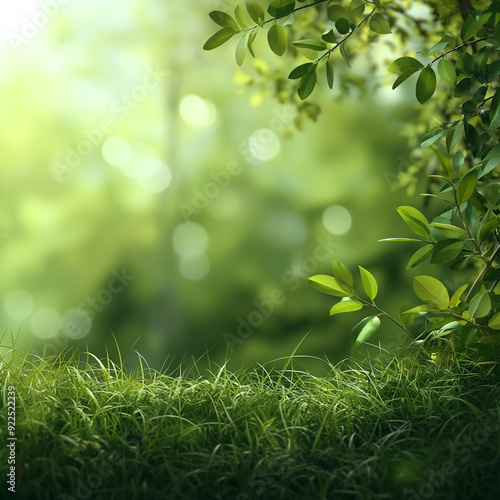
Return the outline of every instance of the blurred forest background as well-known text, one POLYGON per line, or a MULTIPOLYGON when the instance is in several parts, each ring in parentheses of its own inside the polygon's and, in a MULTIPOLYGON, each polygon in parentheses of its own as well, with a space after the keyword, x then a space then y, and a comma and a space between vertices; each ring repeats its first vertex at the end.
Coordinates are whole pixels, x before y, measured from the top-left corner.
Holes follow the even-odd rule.
MULTIPOLYGON (((168 358, 175 363, 208 353, 219 364, 229 356, 232 369, 289 355, 305 333, 310 332, 299 352, 338 361, 349 353, 350 330, 364 313, 329 318, 328 311, 333 301, 309 288, 307 276, 329 272, 332 259, 343 261, 354 271, 358 263, 372 272, 381 284, 380 305, 396 313, 404 293, 413 305, 417 299, 410 293, 412 273, 404 273, 408 258, 416 249, 409 244, 376 243, 379 238, 409 235, 394 208, 404 203, 422 207, 418 186, 397 189, 396 174, 405 172, 419 153, 407 139, 408 130, 422 134, 411 84, 392 91, 387 66, 393 54, 390 35, 370 53, 358 57, 350 74, 364 82, 365 92, 318 89, 311 103, 321 100, 321 114, 312 103, 303 112, 316 120, 297 120, 296 111, 269 96, 265 85, 250 85, 278 67, 286 75, 294 63, 286 57, 277 62, 262 40, 256 44, 257 60, 248 59, 240 69, 234 62, 234 41, 213 52, 203 52, 203 43, 216 29, 207 12, 225 7, 220 2, 196 0, 123 0, 119 2, 26 0, 21 2, 1 1, 0 220, 0 316, 5 346, 12 333, 21 344, 40 354, 71 345, 103 357, 106 344, 114 357, 113 331, 124 356, 133 347, 156 369, 168 358), (380 61, 378 75, 373 74, 369 61, 380 61)), ((374 342, 391 343, 399 334, 386 322, 374 342)), ((130 353, 127 357, 133 367, 138 357, 130 353)))

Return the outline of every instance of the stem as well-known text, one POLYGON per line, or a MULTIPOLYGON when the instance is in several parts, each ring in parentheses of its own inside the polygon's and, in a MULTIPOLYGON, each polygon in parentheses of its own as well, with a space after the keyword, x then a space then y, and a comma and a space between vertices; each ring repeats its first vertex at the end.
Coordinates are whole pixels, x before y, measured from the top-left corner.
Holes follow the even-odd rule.
POLYGON ((485 330, 480 326, 468 319, 460 315, 455 313, 449 308, 448 307, 448 312, 455 318, 458 320, 463 321, 467 323, 478 330, 482 332, 483 334, 491 336, 496 339, 499 337, 497 337, 486 330, 485 330))
POLYGON ((397 320, 386 312, 381 309, 373 302, 369 302, 359 297, 356 297, 356 299, 363 303, 363 304, 373 308, 381 314, 385 316, 394 323, 401 329, 413 340, 414 340, 414 338, 404 325, 397 320))
POLYGON ((315 61, 315 64, 317 64, 323 59, 330 56, 331 53, 337 48, 348 40, 373 14, 375 12, 376 8, 374 8, 355 28, 340 41, 336 43, 334 47, 330 49, 315 61))
POLYGON ((466 302, 469 302, 472 297, 475 290, 478 287, 487 271, 491 268, 493 264, 495 259, 500 251, 500 246, 498 246, 492 256, 490 260, 486 260, 485 266, 477 277, 470 290, 466 298, 466 302))
POLYGON ((487 258, 483 256, 481 250, 479 246, 472 235, 470 231, 463 215, 460 209, 460 206, 458 202, 457 196, 457 192, 456 188, 452 182, 451 184, 453 190, 456 207, 457 212, 462 222, 464 228, 473 244, 475 249, 476 249, 476 253, 485 263, 489 262, 487 258))
POLYGON ((484 41, 488 39, 487 37, 483 37, 483 38, 478 39, 463 43, 463 44, 453 48, 436 57, 425 66, 429 67, 437 61, 442 58, 443 58, 450 53, 460 49, 479 42, 484 41))
MULTIPOLYGON (((329 1, 330 0, 319 0, 315 2, 310 4, 299 7, 295 9, 290 14, 294 14, 299 11, 304 9, 309 8, 324 2, 329 1)), ((263 23, 262 26, 270 22, 277 21, 275 20, 281 19, 284 17, 288 17, 289 13, 287 16, 271 18, 263 23)))

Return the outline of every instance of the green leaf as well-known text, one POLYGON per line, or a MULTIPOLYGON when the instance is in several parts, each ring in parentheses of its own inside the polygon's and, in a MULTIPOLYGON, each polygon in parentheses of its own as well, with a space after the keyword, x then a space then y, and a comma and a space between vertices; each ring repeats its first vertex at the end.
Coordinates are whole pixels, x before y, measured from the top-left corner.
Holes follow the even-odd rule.
POLYGON ((423 241, 418 239, 412 238, 384 238, 386 239, 381 239, 377 241, 379 242, 421 242, 423 241))
POLYGON ((337 261, 332 261, 332 273, 335 278, 336 279, 343 284, 349 289, 353 287, 354 283, 353 277, 350 271, 346 265, 341 262, 337 261))
POLYGON ((256 38, 258 32, 256 29, 255 31, 251 31, 250 34, 248 42, 248 50, 252 56, 254 58, 255 58, 255 54, 253 48, 253 44, 256 38))
POLYGON ((354 16, 361 16, 363 13, 365 9, 365 1, 363 0, 352 0, 349 5, 349 9, 354 16))
POLYGON ((276 55, 281 56, 285 53, 287 46, 287 34, 285 29, 281 25, 275 24, 268 30, 268 42, 271 49, 276 55))
POLYGON ((409 326, 413 324, 415 319, 415 315, 412 313, 408 314, 404 312, 409 308, 410 303, 407 301, 401 305, 399 309, 399 319, 402 324, 406 326, 409 326))
POLYGON ((446 130, 447 129, 435 129, 425 134, 422 139, 420 146, 422 148, 428 147, 438 140, 441 136, 445 134, 446 130))
POLYGON ((326 294, 332 295, 338 297, 353 297, 353 292, 347 287, 343 284, 337 281, 334 277, 327 275, 317 275, 312 277, 308 278, 309 283, 314 289, 326 294))
POLYGON ((338 19, 343 18, 349 18, 350 14, 350 12, 345 8, 342 5, 336 4, 332 2, 328 5, 327 12, 328 17, 331 21, 336 22, 338 19))
POLYGON ((454 96, 455 98, 459 98, 465 96, 470 91, 471 85, 472 82, 470 78, 465 78, 460 81, 457 84, 454 92, 454 96))
POLYGON ((478 173, 477 169, 470 169, 466 174, 460 181, 457 188, 457 201, 459 206, 468 201, 474 192, 477 184, 478 178, 478 173))
POLYGON ((330 89, 334 88, 333 87, 334 81, 334 71, 332 63, 328 60, 326 62, 326 69, 327 83, 330 89))
POLYGON ((436 76, 434 70, 430 67, 425 67, 420 73, 419 77, 417 81, 416 90, 416 96, 418 101, 422 104, 431 98, 435 91, 436 87, 436 76))
POLYGON ((463 73, 473 77, 474 69, 474 59, 472 55, 467 52, 462 52, 462 53, 457 60, 456 65, 456 69, 463 73))
POLYGON ((247 33, 241 37, 236 48, 236 62, 240 67, 243 63, 246 55, 249 37, 251 33, 247 33))
POLYGON ((313 65, 313 63, 309 62, 310 63, 305 63, 298 66, 292 70, 288 77, 290 79, 297 79, 302 78, 313 65))
POLYGON ((347 300, 343 300, 332 307, 330 311, 330 316, 336 314, 356 311, 362 309, 363 305, 361 302, 354 300, 349 299, 347 300))
POLYGON ((491 309, 491 299, 489 294, 487 290, 482 290, 475 295, 471 300, 469 306, 468 313, 471 318, 480 318, 484 317, 488 315, 491 309))
POLYGON ((411 68, 407 70, 406 70, 397 78, 392 87, 393 91, 395 89, 415 73, 419 71, 421 69, 419 68, 411 68))
POLYGON ((249 14, 253 21, 259 25, 262 25, 265 19, 265 12, 263 8, 258 3, 250 1, 247 0, 246 4, 246 8, 249 14))
POLYGON ((359 346, 364 343, 377 331, 380 326, 381 322, 378 316, 370 316, 365 318, 353 327, 351 334, 351 350, 353 350, 359 346))
POLYGON ((455 127, 451 136, 451 139, 448 145, 448 140, 447 142, 447 148, 449 153, 451 153, 456 146, 459 141, 461 137, 462 131, 462 120, 460 120, 455 126, 455 127))
POLYGON ((403 314, 425 313, 435 312, 439 312, 439 309, 434 308, 436 307, 431 307, 427 305, 420 305, 403 312, 403 314))
POLYGON ((451 167, 448 161, 441 152, 434 148, 435 147, 430 146, 430 148, 433 152, 434 154, 437 158, 443 170, 444 175, 448 178, 452 178, 453 177, 451 169, 451 167))
POLYGON ((346 47, 347 43, 345 42, 339 46, 341 56, 342 56, 348 67, 351 67, 350 61, 346 51, 346 47))
MULTIPOLYGON (((492 235, 494 230, 500 228, 500 217, 496 216, 498 217, 493 217, 488 220, 483 220, 481 224, 478 227, 478 243, 481 244, 488 236, 492 235)), ((486 280, 486 276, 482 279, 486 280)))
POLYGON ((378 34, 387 34, 392 32, 390 25, 387 19, 383 15, 379 13, 375 13, 371 18, 369 22, 369 28, 374 32, 378 34))
POLYGON ((494 330, 500 330, 500 312, 498 312, 490 319, 488 323, 488 327, 494 330))
POLYGON ((448 48, 448 47, 453 48, 456 46, 456 42, 454 38, 449 35, 444 35, 442 39, 429 50, 428 54, 431 55, 436 54, 434 53, 440 52, 448 48))
POLYGON ((491 51, 491 47, 485 46, 478 50, 474 57, 474 72, 475 76, 485 77, 485 73, 486 67, 491 51))
POLYGON ((240 6, 238 4, 235 8, 235 17, 237 21, 241 28, 242 29, 248 29, 248 22, 240 6))
POLYGON ((237 33, 231 28, 226 28, 221 29, 206 41, 203 47, 205 51, 212 50, 220 46, 233 37, 237 33))
POLYGON ((413 281, 413 287, 416 294, 423 301, 441 310, 447 309, 449 302, 449 295, 444 285, 438 280, 432 277, 426 276, 416 276, 413 281))
POLYGON ((336 39, 333 29, 331 29, 324 32, 323 31, 322 38, 323 40, 328 43, 335 43, 336 39))
MULTIPOLYGON (((500 60, 496 60, 486 66, 485 73, 486 79, 486 83, 490 83, 497 79, 500 75, 500 60)), ((497 26, 500 28, 500 22, 497 26)))
POLYGON ((392 62, 388 69, 389 72, 395 74, 399 74, 409 69, 418 69, 423 68, 423 64, 415 58, 407 56, 399 58, 392 62))
POLYGON ((482 145, 480 136, 478 132, 474 126, 468 123, 467 124, 464 119, 464 125, 465 135, 467 142, 470 146, 472 152, 474 156, 477 156, 482 145))
POLYGON ((463 241, 455 239, 447 239, 436 244, 435 243, 430 262, 434 264, 442 264, 450 262, 456 258, 461 253, 463 246, 463 241))
POLYGON ((457 307, 460 303, 461 302, 461 298, 463 294, 469 285, 468 282, 457 289, 455 293, 453 295, 450 301, 449 308, 453 308, 457 307))
POLYGON ((378 291, 378 285, 376 280, 372 274, 361 266, 358 265, 360 273, 364 290, 367 296, 373 301, 377 295, 378 291))
POLYGON ((500 121, 500 87, 495 92, 495 93, 491 102, 489 113, 490 123, 490 128, 495 129, 499 127, 500 121))
POLYGON ((349 20, 345 18, 340 18, 335 22, 335 26, 338 32, 342 35, 348 34, 351 29, 349 20))
POLYGON ((236 21, 230 16, 226 13, 221 11, 213 11, 209 13, 210 17, 214 22, 222 27, 226 27, 231 28, 236 31, 240 31, 240 28, 236 21))
POLYGON ((496 144, 494 147, 489 150, 486 156, 480 163, 485 165, 481 168, 481 173, 478 177, 481 178, 489 173, 495 169, 499 165, 500 161, 500 144, 496 144))
POLYGON ((287 16, 293 12, 295 8, 295 0, 275 0, 269 5, 268 10, 269 14, 273 17, 277 17, 279 18, 287 16))
POLYGON ((455 87, 457 83, 457 76, 454 64, 447 60, 441 59, 438 64, 438 72, 441 78, 448 84, 453 87, 455 87))
POLYGON ((304 40, 300 40, 292 42, 292 45, 297 46, 295 47, 310 49, 318 51, 326 50, 327 48, 326 44, 322 40, 310 39, 302 39, 304 40))
POLYGON ((301 100, 306 99, 313 91, 316 85, 317 80, 316 69, 316 65, 313 64, 307 71, 301 79, 299 83, 298 90, 298 94, 301 100))
POLYGON ((430 235, 430 226, 428 221, 424 215, 418 210, 410 206, 401 206, 396 209, 400 215, 406 223, 417 235, 421 236, 426 237, 430 235))
POLYGON ((432 253, 434 249, 434 245, 430 244, 417 250, 412 256, 408 262, 406 270, 408 270, 414 267, 428 259, 432 253))
POLYGON ((450 224, 438 223, 431 223, 432 226, 436 228, 439 232, 441 234, 446 238, 468 239, 469 237, 468 233, 463 229, 459 227, 450 224))
POLYGON ((464 22, 461 29, 460 36, 463 41, 466 41, 473 37, 482 27, 487 22, 491 15, 491 12, 483 12, 479 14, 477 13, 471 13, 468 18, 464 22))

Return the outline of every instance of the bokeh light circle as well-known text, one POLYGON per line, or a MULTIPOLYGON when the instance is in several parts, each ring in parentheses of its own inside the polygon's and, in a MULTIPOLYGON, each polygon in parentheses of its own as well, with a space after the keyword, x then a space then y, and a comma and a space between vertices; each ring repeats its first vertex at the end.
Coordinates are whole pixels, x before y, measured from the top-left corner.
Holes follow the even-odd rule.
POLYGON ((120 136, 111 136, 103 144, 101 150, 104 160, 111 165, 121 167, 127 164, 131 157, 131 148, 129 142, 124 138, 120 136))
POLYGON ((27 291, 23 289, 16 289, 8 293, 4 300, 4 309, 10 318, 21 321, 26 319, 32 312, 34 307, 34 300, 31 294, 27 291))
POLYGON ((207 231, 200 224, 193 222, 187 222, 180 225, 175 229, 172 240, 173 246, 176 253, 182 257, 197 252, 203 253, 208 249, 209 243, 209 237, 207 231))
POLYGON ((352 217, 349 211, 345 207, 338 205, 334 205, 327 208, 323 213, 322 220, 324 226, 332 235, 344 235, 351 229, 352 223, 352 217))
POLYGON ((55 310, 51 308, 40 308, 35 311, 31 317, 30 326, 33 333, 36 337, 43 339, 55 338, 60 332, 63 322, 59 313, 55 310))

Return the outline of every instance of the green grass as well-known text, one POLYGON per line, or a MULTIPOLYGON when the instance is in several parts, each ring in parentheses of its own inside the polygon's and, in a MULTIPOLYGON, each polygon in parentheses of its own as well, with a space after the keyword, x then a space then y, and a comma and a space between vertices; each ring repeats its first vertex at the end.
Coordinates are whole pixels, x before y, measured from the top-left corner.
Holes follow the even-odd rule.
POLYGON ((79 358, 66 352, 50 360, 11 354, 4 356, 1 369, 2 399, 0 429, 7 429, 7 387, 14 386, 17 392, 16 453, 17 485, 15 497, 7 492, 7 450, 4 439, 0 452, 1 498, 33 499, 236 499, 363 499, 494 499, 500 490, 500 388, 497 377, 484 371, 470 370, 457 363, 449 367, 395 359, 383 367, 352 370, 326 364, 325 376, 317 377, 297 367, 301 360, 291 359, 286 369, 266 371, 262 366, 252 372, 231 373, 221 366, 200 375, 196 368, 179 376, 150 370, 140 356, 140 369, 130 372, 108 360, 101 361, 87 353, 79 358))

